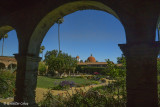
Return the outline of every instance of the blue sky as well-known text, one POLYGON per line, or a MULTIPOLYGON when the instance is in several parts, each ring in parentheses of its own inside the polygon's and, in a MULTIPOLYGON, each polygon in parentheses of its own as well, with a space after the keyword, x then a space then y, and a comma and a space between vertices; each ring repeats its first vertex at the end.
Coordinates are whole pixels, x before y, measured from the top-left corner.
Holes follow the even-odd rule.
MULTIPOLYGON (((117 19, 113 16, 107 13, 102 11, 92 10, 84 10, 82 11, 78 11, 74 13, 68 15, 64 17, 64 21, 60 26, 60 32, 61 48, 62 52, 68 53, 69 54, 73 56, 73 57, 80 56, 80 59, 85 60, 92 54, 96 59, 96 60, 100 62, 104 62, 106 60, 104 59, 109 59, 116 63, 117 62, 116 58, 120 56, 121 56, 122 52, 118 46, 118 44, 122 44, 126 43, 125 32, 123 26, 118 19, 117 19)), ((54 24, 50 29, 46 35, 42 43, 45 47, 44 54, 48 50, 58 49, 58 25, 54 24)), ((4 50, 4 55, 7 56, 11 56, 15 53, 18 53, 18 41, 16 35, 16 31, 13 30, 8 33, 9 37, 5 39, 4 50)), ((2 41, 0 41, 0 54, 1 52, 2 41)))

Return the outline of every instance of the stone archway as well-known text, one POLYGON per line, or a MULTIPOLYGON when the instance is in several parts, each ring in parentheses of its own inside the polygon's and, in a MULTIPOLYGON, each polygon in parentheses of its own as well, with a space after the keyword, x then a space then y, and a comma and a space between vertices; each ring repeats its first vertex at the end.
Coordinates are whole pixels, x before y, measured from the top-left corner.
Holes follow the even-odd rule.
MULTIPOLYGON (((54 9, 45 15, 37 25, 34 30, 32 34, 29 42, 28 51, 29 54, 37 56, 39 55, 40 46, 43 39, 50 28, 57 20, 60 17, 62 17, 66 15, 70 14, 79 10, 83 10, 92 9, 104 11, 111 14, 117 18, 119 21, 119 17, 118 16, 111 8, 104 4, 100 2, 94 1, 77 1, 75 2, 65 3, 57 8, 55 9, 54 9)), ((35 94, 36 82, 33 82, 33 84, 29 86, 30 85, 28 85, 28 89, 25 90, 29 92, 30 92, 30 96, 27 97, 31 100, 32 98, 32 101, 28 101, 34 103, 33 101, 35 94), (30 86, 33 86, 34 84, 34 89, 30 86)), ((37 76, 36 74, 32 74, 34 75, 26 78, 28 78, 28 81, 36 81, 37 76), (35 79, 32 79, 33 78, 35 79)), ((28 83, 27 83, 25 84, 30 84, 28 83)), ((37 58, 38 60, 38 57, 37 58)))
POLYGON ((160 43, 155 42, 155 31, 157 22, 160 12, 160 1, 156 0, 145 1, 133 0, 132 1, 126 0, 116 1, 118 0, 96 0, 92 1, 88 0, 60 0, 56 1, 52 0, 47 0, 37 1, 39 0, 31 1, 19 1, 11 2, 6 0, 1 2, 0 7, 0 13, 2 17, 0 17, 0 26, 8 25, 12 25, 16 28, 19 40, 19 54, 15 55, 18 63, 16 81, 16 91, 15 102, 28 102, 30 106, 36 106, 35 101, 35 92, 37 76, 38 64, 40 60, 38 56, 40 45, 43 39, 45 34, 58 18, 78 10, 89 9, 94 9, 106 11, 117 17, 118 15, 118 18, 124 26, 126 35, 126 44, 119 45, 121 49, 126 57, 127 61, 127 107, 158 107, 157 82, 157 71, 156 64, 158 52, 160 45, 160 43))
MULTIPOLYGON (((9 63, 12 63, 16 64, 17 63, 14 57, 6 56, 0 56, 0 63, 4 63, 5 67, 5 68, 9 68, 7 67, 11 64, 9 63)), ((0 28, 0 36, 2 36, 9 32, 13 30, 14 30, 16 29, 9 25, 1 25, 0 28)))
POLYGON ((8 69, 13 70, 15 70, 17 68, 17 64, 14 64, 12 63, 8 65, 8 69))
POLYGON ((10 26, 6 25, 5 25, 1 27, 0 25, 0 35, 4 35, 10 31, 15 29, 14 28, 10 26))
POLYGON ((101 2, 89 1, 76 1, 78 2, 73 2, 65 3, 56 8, 46 14, 37 25, 32 33, 31 37, 29 42, 28 51, 29 54, 38 56, 40 45, 45 35, 49 29, 55 22, 58 18, 79 10, 91 9, 95 9, 104 11, 108 12, 118 18, 124 26, 124 27, 126 31, 126 40, 127 44, 123 45, 119 45, 120 47, 127 59, 127 106, 151 106, 157 106, 158 102, 157 95, 157 79, 155 79, 156 71, 156 62, 155 62, 157 54, 158 48, 159 43, 155 43, 155 30, 156 20, 155 20, 151 23, 150 21, 152 20, 154 15, 157 13, 151 12, 150 13, 143 15, 137 13, 136 15, 133 11, 129 15, 124 12, 125 11, 116 10, 114 6, 111 10, 111 8, 101 2), (147 82, 148 78, 152 82, 147 82), (145 21, 143 17, 147 17, 145 21), (153 14, 149 17, 148 14, 153 14), (147 96, 151 97, 149 98, 145 97, 147 96), (139 81, 140 82, 135 82, 135 81, 139 81), (112 10, 115 9, 115 11, 112 10), (135 17, 130 17, 133 16, 135 17), (154 53, 149 53, 152 52, 154 53), (148 104, 145 103, 147 102, 148 104))
POLYGON ((1 63, 0 61, 0 69, 5 69, 6 68, 4 63, 1 63))

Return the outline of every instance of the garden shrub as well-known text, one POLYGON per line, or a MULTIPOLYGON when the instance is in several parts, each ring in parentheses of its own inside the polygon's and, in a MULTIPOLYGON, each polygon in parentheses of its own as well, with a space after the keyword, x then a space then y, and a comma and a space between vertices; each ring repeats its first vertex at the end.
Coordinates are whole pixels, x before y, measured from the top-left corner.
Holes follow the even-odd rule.
POLYGON ((81 72, 79 73, 84 73, 84 67, 86 67, 86 65, 77 65, 76 70, 77 71, 81 72))
POLYGON ((104 78, 102 78, 99 80, 103 83, 106 83, 108 81, 104 78))
POLYGON ((61 103, 63 99, 59 97, 58 99, 58 96, 56 96, 52 95, 51 90, 49 90, 45 95, 44 93, 44 97, 43 100, 39 102, 39 106, 42 107, 64 107, 63 104, 64 106, 63 102, 61 105, 61 103))
POLYGON ((75 83, 72 81, 68 81, 64 80, 66 81, 61 81, 58 85, 52 88, 52 90, 61 90, 68 89, 75 86, 75 83))
POLYGON ((76 71, 79 71, 81 73, 85 73, 94 74, 94 72, 99 72, 97 73, 103 74, 103 69, 104 71, 105 67, 90 67, 83 65, 79 65, 76 67, 76 71))
POLYGON ((39 73, 39 75, 43 75, 46 74, 46 66, 44 62, 40 62, 39 65, 38 69, 39 73))
POLYGON ((98 91, 90 90, 88 92, 84 92, 81 88, 80 90, 75 89, 75 92, 77 93, 72 93, 72 95, 71 95, 68 93, 66 93, 66 97, 62 97, 64 96, 62 95, 53 96, 51 93, 47 93, 44 98, 39 104, 41 107, 47 106, 45 107, 125 107, 125 103, 127 103, 123 100, 115 98, 112 96, 106 96, 106 94, 102 94, 98 91))
POLYGON ((84 72, 91 74, 94 74, 94 72, 97 72, 101 74, 102 72, 105 68, 106 67, 84 67, 84 72))
POLYGON ((10 72, 12 71, 4 70, 0 70, 0 98, 14 97, 12 96, 14 96, 15 84, 16 75, 13 73, 10 72))

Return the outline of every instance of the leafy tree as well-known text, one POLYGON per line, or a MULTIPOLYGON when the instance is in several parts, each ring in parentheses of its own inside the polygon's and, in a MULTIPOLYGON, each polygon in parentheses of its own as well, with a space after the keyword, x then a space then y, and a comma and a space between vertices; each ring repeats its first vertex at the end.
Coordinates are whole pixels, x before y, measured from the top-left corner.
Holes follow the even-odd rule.
POLYGON ((126 60, 124 56, 122 56, 120 62, 120 64, 123 64, 121 66, 117 67, 117 69, 119 73, 119 77, 121 77, 125 78, 126 76, 126 60))
POLYGON ((45 66, 44 62, 39 62, 39 68, 38 66, 39 75, 44 75, 46 72, 46 64, 45 66))
POLYGON ((56 22, 58 25, 58 36, 59 48, 59 53, 60 51, 60 24, 64 22, 64 19, 63 18, 59 18, 56 22))
POLYGON ((83 63, 83 60, 80 60, 80 63, 83 63))
POLYGON ((45 46, 41 46, 40 49, 40 54, 42 54, 42 61, 43 59, 43 51, 45 50, 45 46))
POLYGON ((87 60, 85 60, 85 62, 90 62, 87 60))
POLYGON ((51 56, 48 64, 50 64, 48 66, 50 67, 48 68, 50 73, 53 75, 54 73, 54 71, 58 71, 58 73, 60 74, 60 78, 61 76, 64 72, 65 66, 64 61, 65 60, 59 57, 55 58, 57 57, 51 56))
POLYGON ((46 63, 48 66, 49 73, 54 74, 54 71, 59 71, 57 72, 61 75, 60 76, 65 72, 67 72, 74 71, 77 65, 77 61, 76 58, 75 58, 71 56, 66 53, 62 53, 61 50, 59 54, 57 50, 53 50, 51 51, 47 51, 46 55, 45 56, 46 60, 45 58, 46 63))
POLYGON ((2 57, 3 55, 3 51, 4 43, 4 39, 8 38, 8 34, 4 34, 6 35, 0 36, 0 40, 3 39, 2 48, 2 57))
POLYGON ((106 69, 103 71, 106 75, 110 76, 110 77, 115 79, 120 77, 125 78, 126 74, 126 62, 125 57, 120 57, 122 58, 118 58, 120 59, 119 62, 119 63, 123 65, 119 66, 118 66, 113 63, 113 62, 108 59, 106 59, 107 65, 106 69))
POLYGON ((43 60, 47 63, 45 64, 48 64, 48 60, 49 61, 51 56, 57 57, 58 55, 58 50, 54 50, 50 51, 47 51, 45 55, 45 60, 43 60))
POLYGON ((76 58, 75 58, 71 56, 66 53, 61 53, 57 56, 60 57, 63 59, 64 59, 64 64, 65 66, 64 71, 68 73, 69 72, 71 71, 74 72, 77 65, 77 61, 76 58))
POLYGON ((108 59, 106 59, 107 64, 106 71, 107 75, 108 75, 113 78, 117 77, 118 75, 118 71, 117 73, 116 67, 114 63, 108 59))
POLYGON ((122 53, 122 57, 117 57, 117 63, 120 64, 125 63, 123 62, 125 57, 124 56, 122 53))

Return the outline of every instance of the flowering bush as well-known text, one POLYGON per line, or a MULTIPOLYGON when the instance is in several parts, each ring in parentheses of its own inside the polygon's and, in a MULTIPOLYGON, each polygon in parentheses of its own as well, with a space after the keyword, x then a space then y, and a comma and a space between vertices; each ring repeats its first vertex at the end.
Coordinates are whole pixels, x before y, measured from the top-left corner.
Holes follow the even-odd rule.
POLYGON ((94 72, 94 75, 98 75, 99 73, 98 72, 94 72))
POLYGON ((64 80, 66 81, 61 81, 59 85, 63 87, 68 86, 72 87, 76 85, 75 84, 73 81, 68 81, 64 80))
POLYGON ((59 90, 68 89, 75 86, 75 82, 71 81, 64 80, 66 81, 61 81, 57 86, 52 88, 54 90, 59 90))

